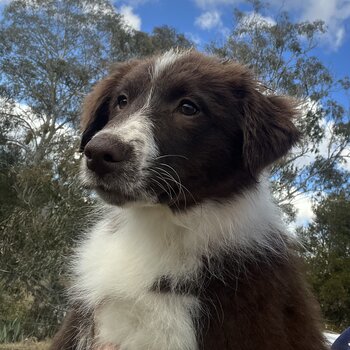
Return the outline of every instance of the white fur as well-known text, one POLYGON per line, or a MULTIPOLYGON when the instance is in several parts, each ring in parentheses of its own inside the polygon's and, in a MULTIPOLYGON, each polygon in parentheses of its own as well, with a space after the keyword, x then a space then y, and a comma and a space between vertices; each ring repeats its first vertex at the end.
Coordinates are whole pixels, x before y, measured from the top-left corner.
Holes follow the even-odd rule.
POLYGON ((120 344, 120 349, 140 349, 159 350, 163 349, 180 350, 191 350, 197 347, 192 318, 193 314, 198 307, 198 303, 194 297, 164 294, 158 295, 149 293, 140 299, 125 299, 113 301, 105 304, 97 311, 96 322, 99 329, 98 338, 98 342, 102 344, 107 341, 116 344, 120 344))
POLYGON ((82 244, 77 254, 74 266, 75 284, 71 290, 75 299, 82 300, 88 307, 96 310, 97 337, 100 344, 109 343, 118 344, 121 350, 136 350, 140 349, 161 350, 197 350, 197 345, 193 322, 194 317, 200 310, 199 302, 194 296, 160 294, 150 291, 153 284, 161 276, 171 276, 175 281, 184 278, 195 278, 200 269, 203 255, 218 252, 223 249, 252 247, 256 250, 271 244, 271 239, 280 239, 279 235, 271 238, 272 232, 277 232, 283 227, 279 217, 279 212, 271 200, 267 183, 264 179, 255 190, 250 190, 241 196, 223 204, 208 202, 180 214, 173 214, 168 207, 160 205, 148 206, 136 206, 128 209, 108 208, 104 217, 93 229, 82 244))
POLYGON ((147 166, 149 161, 157 157, 158 153, 158 149, 154 139, 153 130, 153 125, 147 115, 149 106, 149 99, 148 97, 146 104, 137 112, 131 115, 122 123, 102 130, 94 136, 105 134, 112 134, 117 139, 125 143, 133 146, 133 148, 137 155, 137 161, 141 169, 147 166))
POLYGON ((171 49, 160 56, 156 59, 154 65, 153 70, 151 73, 153 80, 155 80, 161 75, 164 70, 172 66, 177 60, 185 55, 190 52, 190 50, 184 51, 186 50, 181 50, 171 49))

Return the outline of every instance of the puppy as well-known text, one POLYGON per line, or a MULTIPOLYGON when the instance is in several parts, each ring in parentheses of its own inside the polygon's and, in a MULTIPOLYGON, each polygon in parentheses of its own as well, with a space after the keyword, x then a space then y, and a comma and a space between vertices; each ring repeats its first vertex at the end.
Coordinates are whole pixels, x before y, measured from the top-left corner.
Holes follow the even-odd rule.
POLYGON ((292 121, 297 112, 286 97, 266 95, 246 68, 234 62, 227 62, 192 51, 172 51, 144 60, 134 60, 116 65, 108 76, 97 84, 85 102, 82 115, 83 132, 81 150, 84 154, 81 173, 84 184, 95 191, 106 203, 101 219, 86 235, 76 252, 73 264, 73 285, 71 289, 71 310, 51 346, 52 350, 103 350, 253 350, 327 350, 321 331, 318 308, 305 283, 294 248, 293 238, 288 235, 270 195, 266 170, 272 163, 283 157, 298 140, 299 133, 292 121))

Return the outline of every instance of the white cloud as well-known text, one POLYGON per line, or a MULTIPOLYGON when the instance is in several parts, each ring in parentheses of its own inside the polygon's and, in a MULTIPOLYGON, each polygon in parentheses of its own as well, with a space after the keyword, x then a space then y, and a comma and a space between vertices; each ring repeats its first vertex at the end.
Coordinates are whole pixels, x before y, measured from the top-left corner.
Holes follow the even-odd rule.
POLYGON ((194 0, 197 6, 204 9, 212 7, 216 7, 220 5, 234 5, 244 2, 240 0, 194 0))
MULTIPOLYGON (((308 224, 309 222, 313 220, 315 216, 312 210, 312 202, 311 198, 314 193, 303 193, 299 192, 298 194, 292 202, 296 209, 297 210, 296 219, 292 226, 295 227, 308 224)), ((322 126, 325 131, 325 137, 318 146, 318 151, 320 156, 328 157, 330 152, 331 153, 337 152, 337 145, 332 139, 334 124, 332 121, 323 120, 322 126)), ((311 164, 311 163, 315 161, 315 154, 310 153, 303 156, 299 158, 295 161, 295 165, 301 168, 311 164)), ((350 162, 345 162, 345 161, 339 164, 340 169, 350 171, 350 162)), ((342 157, 350 159, 350 147, 346 147, 341 153, 342 157)), ((298 148, 294 151, 298 152, 298 148)))
POLYGON ((301 194, 293 200, 293 203, 295 207, 297 212, 296 213, 295 225, 298 226, 303 226, 309 223, 314 219, 315 215, 312 209, 312 202, 310 197, 306 194, 301 194))
POLYGON ((340 47, 343 42, 345 35, 345 30, 343 26, 342 28, 340 28, 336 31, 335 36, 336 39, 335 43, 335 47, 340 47))
MULTIPOLYGON (((321 36, 321 38, 325 45, 334 50, 338 49, 344 42, 346 35, 346 27, 345 22, 350 19, 350 0, 285 0, 282 2, 279 0, 269 0, 268 2, 273 10, 290 12, 297 17, 298 20, 305 21, 311 21, 320 20, 324 21, 328 28, 327 33, 321 36)), ((193 0, 198 7, 206 11, 217 11, 223 7, 230 5, 231 7, 247 3, 243 0, 193 0)))
POLYGON ((202 29, 207 30, 211 29, 215 27, 220 27, 222 26, 221 15, 218 11, 210 11, 202 13, 199 17, 197 17, 194 24, 202 29))
POLYGON ((350 16, 350 2, 347 0, 311 0, 303 1, 299 0, 301 8, 303 12, 303 18, 310 20, 314 20, 321 19, 328 23, 338 19, 344 19, 350 16))
MULTIPOLYGON (((6 135, 10 143, 20 145, 22 150, 29 153, 26 155, 32 155, 37 150, 38 144, 42 143, 43 128, 48 125, 47 116, 34 113, 32 109, 28 105, 21 103, 6 101, 0 98, 0 107, 4 113, 10 114, 13 116, 12 120, 16 123, 16 127, 8 131, 6 135)), ((53 143, 52 151, 50 153, 51 160, 59 156, 62 152, 61 145, 63 144, 61 140, 78 140, 79 138, 78 132, 71 126, 67 124, 59 126, 59 121, 54 126, 56 130, 52 139, 53 143)))
POLYGON ((125 24, 129 27, 135 30, 140 30, 141 28, 141 17, 133 12, 134 11, 132 7, 127 5, 122 5, 119 9, 118 11, 123 17, 125 24))
MULTIPOLYGON (((335 125, 333 121, 328 121, 324 118, 321 122, 321 126, 324 132, 324 137, 318 145, 317 144, 318 155, 328 158, 333 155, 333 156, 340 151, 339 147, 339 143, 333 138, 335 125)), ((340 152, 340 156, 344 159, 338 163, 340 170, 350 171, 350 146, 349 144, 340 152)), ((316 154, 312 153, 307 153, 302 156, 296 159, 294 163, 297 167, 302 168, 306 166, 310 165, 314 162, 316 158, 316 154)), ((305 110, 310 109, 316 111, 317 106, 312 106, 311 103, 306 102, 304 105, 305 110)), ((296 155, 302 151, 299 147, 295 147, 292 152, 292 153, 296 155)))
POLYGON ((191 32, 186 32, 185 34, 187 38, 188 38, 195 44, 196 44, 197 47, 203 44, 203 41, 200 36, 191 32))
POLYGON ((328 28, 328 32, 323 37, 324 41, 330 48, 335 49, 339 48, 343 43, 345 36, 345 21, 350 18, 350 0, 309 0, 305 1, 297 0, 300 4, 301 15, 301 19, 310 21, 319 20, 324 21, 328 28))

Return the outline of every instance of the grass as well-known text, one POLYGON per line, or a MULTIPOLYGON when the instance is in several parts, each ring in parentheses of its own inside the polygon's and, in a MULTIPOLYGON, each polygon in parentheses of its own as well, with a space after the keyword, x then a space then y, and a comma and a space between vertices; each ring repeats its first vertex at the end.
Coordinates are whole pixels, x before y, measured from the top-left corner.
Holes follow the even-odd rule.
POLYGON ((9 344, 11 343, 5 344, 0 344, 0 350, 48 350, 49 346, 50 343, 48 342, 22 342, 20 343, 15 343, 9 344))

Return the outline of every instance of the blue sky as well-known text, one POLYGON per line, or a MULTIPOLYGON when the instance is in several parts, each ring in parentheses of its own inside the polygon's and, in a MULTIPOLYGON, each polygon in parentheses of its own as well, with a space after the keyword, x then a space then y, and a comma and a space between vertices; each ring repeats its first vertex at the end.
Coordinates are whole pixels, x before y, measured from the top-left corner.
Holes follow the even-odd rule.
MULTIPOLYGON (((123 14, 126 22, 134 29, 150 32, 155 26, 168 25, 185 34, 197 44, 197 48, 202 49, 212 40, 222 42, 233 24, 233 9, 237 7, 242 10, 251 12, 251 6, 248 5, 246 0, 111 0, 119 12, 123 14)), ((323 20, 329 28, 328 32, 319 39, 320 47, 314 52, 332 71, 339 78, 345 75, 350 75, 349 61, 350 57, 350 0, 263 0, 264 2, 268 1, 269 7, 264 14, 267 20, 274 16, 278 11, 287 11, 293 20, 302 21, 307 20, 312 21, 318 19, 323 20)), ((9 0, 0 0, 0 10, 11 1, 9 0)))
MULTIPOLYGON (((246 11, 252 11, 246 1, 236 0, 119 0, 114 3, 119 11, 124 15, 125 19, 133 28, 149 32, 156 26, 169 25, 184 33, 196 43, 201 50, 210 40, 223 41, 226 33, 232 27, 233 19, 232 15, 234 6, 246 11)), ((269 0, 270 7, 264 14, 268 20, 277 12, 283 10, 289 12, 292 19, 297 20, 313 20, 320 19, 326 22, 329 29, 327 33, 319 38, 320 48, 314 52, 338 77, 350 74, 349 62, 350 58, 350 0, 269 0)))

